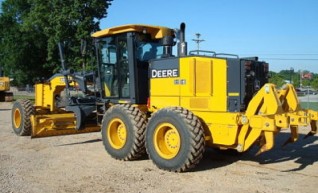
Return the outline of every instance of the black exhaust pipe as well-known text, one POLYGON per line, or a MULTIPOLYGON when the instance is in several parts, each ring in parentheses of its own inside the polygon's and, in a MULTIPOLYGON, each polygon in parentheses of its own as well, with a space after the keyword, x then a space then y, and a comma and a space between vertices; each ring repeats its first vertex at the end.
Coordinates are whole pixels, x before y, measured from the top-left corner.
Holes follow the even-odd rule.
POLYGON ((187 54, 187 42, 185 40, 185 25, 186 27, 185 23, 181 23, 179 33, 179 37, 178 50, 178 54, 179 58, 181 56, 186 56, 187 54))

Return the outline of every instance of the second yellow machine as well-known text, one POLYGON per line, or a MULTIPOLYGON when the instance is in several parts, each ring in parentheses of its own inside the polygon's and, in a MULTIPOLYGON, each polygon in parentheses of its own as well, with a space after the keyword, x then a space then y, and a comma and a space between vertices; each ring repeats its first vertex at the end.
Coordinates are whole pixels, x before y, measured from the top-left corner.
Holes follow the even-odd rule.
POLYGON ((233 55, 197 50, 188 54, 185 39, 185 24, 182 23, 178 31, 164 27, 141 25, 128 25, 111 28, 99 31, 92 35, 95 40, 96 49, 97 71, 90 73, 75 73, 65 67, 62 50, 61 57, 63 68, 62 73, 55 75, 49 80, 35 85, 36 94, 34 106, 30 101, 24 100, 15 102, 12 111, 12 121, 13 129, 17 135, 30 135, 38 137, 101 131, 104 146, 107 152, 116 159, 123 160, 134 160, 147 153, 152 161, 161 169, 180 172, 193 168, 200 161, 206 146, 222 149, 234 149, 240 152, 246 151, 255 143, 261 146, 259 153, 269 150, 274 147, 274 137, 282 128, 290 128, 291 136, 286 143, 297 141, 299 126, 311 125, 311 130, 308 135, 316 134, 317 128, 318 112, 301 109, 298 99, 293 86, 289 84, 279 90, 272 84, 268 84, 268 63, 258 61, 258 57, 243 58, 233 55), (178 36, 177 49, 177 57, 172 54, 178 36), (73 88, 80 88, 81 94, 76 93, 73 88))
POLYGON ((1 65, 0 67, 0 102, 12 102, 13 100, 13 94, 14 93, 10 92, 10 78, 5 76, 3 76, 3 73, 1 65))

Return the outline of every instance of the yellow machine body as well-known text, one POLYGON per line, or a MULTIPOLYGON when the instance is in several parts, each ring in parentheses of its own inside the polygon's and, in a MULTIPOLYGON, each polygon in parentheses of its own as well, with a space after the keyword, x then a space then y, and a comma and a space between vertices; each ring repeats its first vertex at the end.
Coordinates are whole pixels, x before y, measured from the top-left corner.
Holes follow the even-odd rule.
POLYGON ((47 81, 42 83, 35 84, 35 106, 47 109, 52 112, 56 110, 56 105, 54 104, 56 99, 56 97, 60 96, 61 92, 65 89, 65 77, 62 75, 56 75, 58 76, 54 76, 47 81))
POLYGON ((10 89, 10 81, 9 77, 0 77, 0 91, 9 91, 10 89))
POLYGON ((4 101, 9 102, 13 101, 13 93, 11 92, 7 92, 10 91, 10 81, 9 77, 0 77, 0 101, 4 101))
MULTIPOLYGON (((65 98, 65 96, 61 96, 61 94, 67 95, 63 92, 66 86, 65 82, 65 78, 63 75, 57 74, 45 82, 35 84, 35 114, 30 116, 30 118, 32 125, 32 130, 31 137, 43 137, 63 135, 84 133, 100 131, 100 127, 96 124, 87 124, 84 129, 80 130, 76 130, 76 118, 74 113, 66 111, 63 107, 57 107, 56 102, 57 98, 65 98)), ((75 86, 76 82, 72 81, 71 77, 69 76, 70 86, 75 86)))
POLYGON ((124 25, 106 29, 96 32, 92 34, 92 37, 97 38, 99 38, 107 36, 111 36, 128 32, 140 32, 150 34, 153 39, 160 39, 166 36, 172 35, 172 32, 173 30, 169 28, 160 26, 145 25, 127 24, 129 25, 124 25))
POLYGON ((297 130, 299 126, 303 126, 312 125, 312 131, 317 131, 318 112, 310 110, 301 110, 299 103, 294 87, 290 84, 279 90, 272 84, 265 84, 254 96, 249 103, 247 109, 243 112, 230 112, 228 107, 229 103, 229 97, 234 96, 238 96, 242 93, 236 92, 228 92, 228 65, 226 59, 194 56, 190 56, 179 59, 179 66, 162 70, 152 70, 150 82, 150 110, 154 112, 166 107, 173 106, 179 106, 187 109, 195 114, 202 121, 205 131, 206 145, 214 147, 218 147, 224 149, 235 149, 241 152, 248 150, 257 140, 261 138, 261 146, 260 153, 271 149, 274 145, 274 135, 282 129, 290 127, 291 131, 291 137, 288 142, 295 142, 298 137, 297 130))
MULTIPOLYGON (((180 76, 178 77, 169 76, 165 78, 154 78, 150 80, 151 88, 151 106, 155 106, 157 108, 161 108, 169 106, 181 106, 193 110, 205 111, 226 112, 227 110, 227 100, 224 100, 226 96, 226 87, 227 83, 226 70, 227 65, 225 60, 208 58, 188 57, 180 59, 180 76), (180 82, 177 85, 176 82, 180 82)), ((160 72, 165 74, 170 72, 160 72)))

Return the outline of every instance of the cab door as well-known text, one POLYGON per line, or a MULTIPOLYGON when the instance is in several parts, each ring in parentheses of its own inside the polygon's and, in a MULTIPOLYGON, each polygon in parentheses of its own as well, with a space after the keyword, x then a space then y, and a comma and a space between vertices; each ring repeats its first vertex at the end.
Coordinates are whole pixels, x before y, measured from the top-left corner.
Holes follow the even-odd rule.
POLYGON ((100 52, 101 54, 101 65, 100 69, 101 77, 101 85, 103 93, 103 98, 124 99, 130 99, 129 74, 128 54, 127 43, 127 34, 122 34, 120 35, 103 38, 100 52))

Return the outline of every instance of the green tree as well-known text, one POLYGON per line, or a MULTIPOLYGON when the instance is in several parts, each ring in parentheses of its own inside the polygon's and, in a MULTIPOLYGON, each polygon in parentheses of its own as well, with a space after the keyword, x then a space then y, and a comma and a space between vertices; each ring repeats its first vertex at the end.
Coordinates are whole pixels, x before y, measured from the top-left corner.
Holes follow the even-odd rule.
POLYGON ((280 87, 285 84, 285 81, 284 74, 272 72, 272 71, 270 72, 271 76, 269 80, 269 82, 274 84, 278 87, 280 87))
POLYGON ((311 82, 311 87, 316 90, 318 90, 318 76, 317 76, 314 78, 313 79, 311 82))
MULTIPOLYGON (((0 59, 0 63, 3 67, 4 73, 6 76, 14 74, 19 76, 14 77, 16 82, 24 81, 27 78, 25 73, 29 73, 32 77, 32 70, 29 70, 27 66, 22 63, 29 63, 30 58, 24 58, 28 53, 32 49, 27 49, 24 47, 22 42, 24 42, 30 37, 23 34, 19 29, 19 25, 25 16, 27 11, 25 11, 29 9, 28 3, 23 1, 7 1, 2 4, 2 11, 0 19, 0 35, 1 40, 0 43, 0 51, 1 55, 0 59), (11 6, 7 5, 10 3, 11 6)), ((33 46, 29 44, 28 46, 33 46)))
MULTIPOLYGON (((66 46, 66 50, 67 62, 70 67, 77 69, 81 66, 83 59, 80 53, 80 45, 82 38, 90 42, 90 34, 99 30, 99 20, 107 16, 107 10, 112 0, 75 0, 71 1, 61 0, 5 0, 2 5, 2 12, 0 16, 0 25, 6 27, 1 27, 0 32, 0 54, 1 52, 0 62, 4 67, 5 73, 13 78, 15 84, 20 85, 33 82, 35 77, 42 77, 47 78, 60 69, 60 65, 57 44, 59 42, 63 42, 66 46)), ((88 55, 91 48, 88 42, 88 55)))

